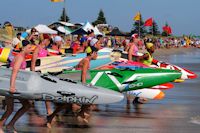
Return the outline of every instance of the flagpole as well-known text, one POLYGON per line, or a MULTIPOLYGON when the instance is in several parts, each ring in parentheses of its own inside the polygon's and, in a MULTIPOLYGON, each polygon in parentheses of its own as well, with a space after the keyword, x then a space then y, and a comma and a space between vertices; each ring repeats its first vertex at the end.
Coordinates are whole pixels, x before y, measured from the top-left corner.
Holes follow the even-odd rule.
POLYGON ((152 21, 152 36, 154 36, 153 25, 153 18, 152 21))
POLYGON ((140 19, 139 22, 139 28, 138 33, 139 31, 138 35, 139 33, 139 39, 140 37, 140 19))
POLYGON ((64 10, 64 14, 65 14, 63 17, 65 18, 63 19, 65 23, 66 21, 66 4, 66 0, 64 0, 64 8, 63 6, 64 10))

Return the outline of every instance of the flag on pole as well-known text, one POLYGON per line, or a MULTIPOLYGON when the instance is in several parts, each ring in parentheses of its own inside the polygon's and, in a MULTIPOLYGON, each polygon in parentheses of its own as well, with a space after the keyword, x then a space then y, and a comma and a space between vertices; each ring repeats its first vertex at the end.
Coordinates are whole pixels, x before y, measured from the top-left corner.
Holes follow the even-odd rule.
POLYGON ((153 24, 153 18, 150 18, 146 20, 144 24, 144 26, 152 26, 153 24))
POLYGON ((64 2, 64 0, 51 0, 51 2, 64 2))
POLYGON ((134 21, 140 21, 141 17, 141 15, 139 11, 134 18, 133 17, 134 21))
POLYGON ((172 34, 172 30, 170 26, 164 26, 163 28, 163 32, 164 31, 168 34, 172 34))

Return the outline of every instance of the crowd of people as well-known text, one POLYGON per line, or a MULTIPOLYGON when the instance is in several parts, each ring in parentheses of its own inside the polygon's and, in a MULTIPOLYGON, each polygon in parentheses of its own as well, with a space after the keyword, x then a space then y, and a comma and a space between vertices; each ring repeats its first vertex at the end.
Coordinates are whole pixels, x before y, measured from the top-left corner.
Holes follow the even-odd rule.
MULTIPOLYGON (((115 49, 121 50, 127 54, 127 59, 131 61, 136 61, 141 62, 147 65, 151 65, 153 58, 153 54, 155 50, 164 47, 168 48, 175 47, 190 47, 188 46, 198 47, 200 44, 200 40, 191 39, 186 37, 184 38, 154 38, 146 37, 142 39, 137 35, 139 34, 134 34, 130 37, 106 37, 102 35, 95 35, 93 30, 91 29, 87 31, 87 35, 80 36, 80 35, 73 37, 72 42, 71 40, 68 49, 70 49, 73 54, 83 53, 87 53, 87 56, 81 60, 75 68, 82 71, 81 78, 81 83, 86 83, 86 74, 90 67, 90 61, 97 58, 97 51, 105 47, 111 47, 115 49)), ((30 33, 25 32, 23 33, 17 33, 16 37, 12 41, 10 47, 12 47, 15 51, 19 51, 19 53, 14 59, 10 61, 10 65, 13 69, 10 86, 10 92, 12 93, 16 92, 15 84, 16 76, 20 68, 25 70, 26 66, 25 55, 32 53, 31 71, 35 71, 36 58, 43 57, 54 55, 58 55, 65 54, 66 49, 63 52, 63 46, 65 46, 68 41, 61 35, 57 35, 41 34, 34 28, 32 28, 30 33), (51 48, 51 51, 47 50, 51 48)), ((90 110, 95 107, 91 105, 83 105, 71 104, 72 110, 76 113, 77 121, 84 123, 88 123, 90 116, 90 110)), ((16 121, 26 112, 32 107, 34 101, 19 99, 22 106, 17 112, 11 121, 7 125, 8 128, 13 128, 16 121)), ((46 100, 47 118, 47 126, 51 128, 51 123, 56 114, 63 109, 64 109, 69 105, 63 104, 56 104, 55 112, 51 110, 52 103, 46 100)), ((14 99, 7 96, 5 100, 7 107, 5 112, 0 120, 0 126, 2 127, 6 121, 13 111, 14 103, 14 99)))

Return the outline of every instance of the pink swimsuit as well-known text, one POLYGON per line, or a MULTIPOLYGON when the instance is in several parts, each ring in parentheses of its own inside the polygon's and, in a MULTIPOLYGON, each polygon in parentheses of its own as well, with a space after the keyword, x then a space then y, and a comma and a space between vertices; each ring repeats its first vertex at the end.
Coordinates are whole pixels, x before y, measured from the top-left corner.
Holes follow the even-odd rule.
POLYGON ((48 49, 47 51, 44 47, 43 49, 40 45, 38 45, 39 49, 38 57, 46 57, 48 54, 48 49))
POLYGON ((134 56, 138 56, 138 51, 139 51, 137 46, 134 44, 130 43, 129 45, 131 48, 131 45, 135 45, 132 47, 133 51, 132 55, 134 56))
MULTIPOLYGON (((20 68, 20 69, 25 70, 27 65, 26 61, 24 60, 21 65, 20 68)), ((13 68, 15 62, 15 58, 11 63, 10 66, 13 68)), ((21 53, 20 55, 22 56, 21 53)))

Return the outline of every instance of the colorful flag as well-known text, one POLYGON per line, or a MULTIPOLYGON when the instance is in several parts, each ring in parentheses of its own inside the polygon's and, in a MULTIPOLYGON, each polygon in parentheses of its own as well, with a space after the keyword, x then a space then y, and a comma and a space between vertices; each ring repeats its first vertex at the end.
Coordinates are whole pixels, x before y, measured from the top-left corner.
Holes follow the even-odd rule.
POLYGON ((168 34, 172 34, 172 30, 170 26, 164 26, 163 28, 163 32, 164 31, 168 34))
POLYGON ((65 0, 51 0, 51 2, 63 2, 65 0))
POLYGON ((139 11, 134 18, 133 17, 134 21, 140 21, 141 17, 141 15, 139 11))
POLYGON ((152 26, 153 24, 153 18, 150 18, 146 20, 144 24, 144 26, 152 26))

